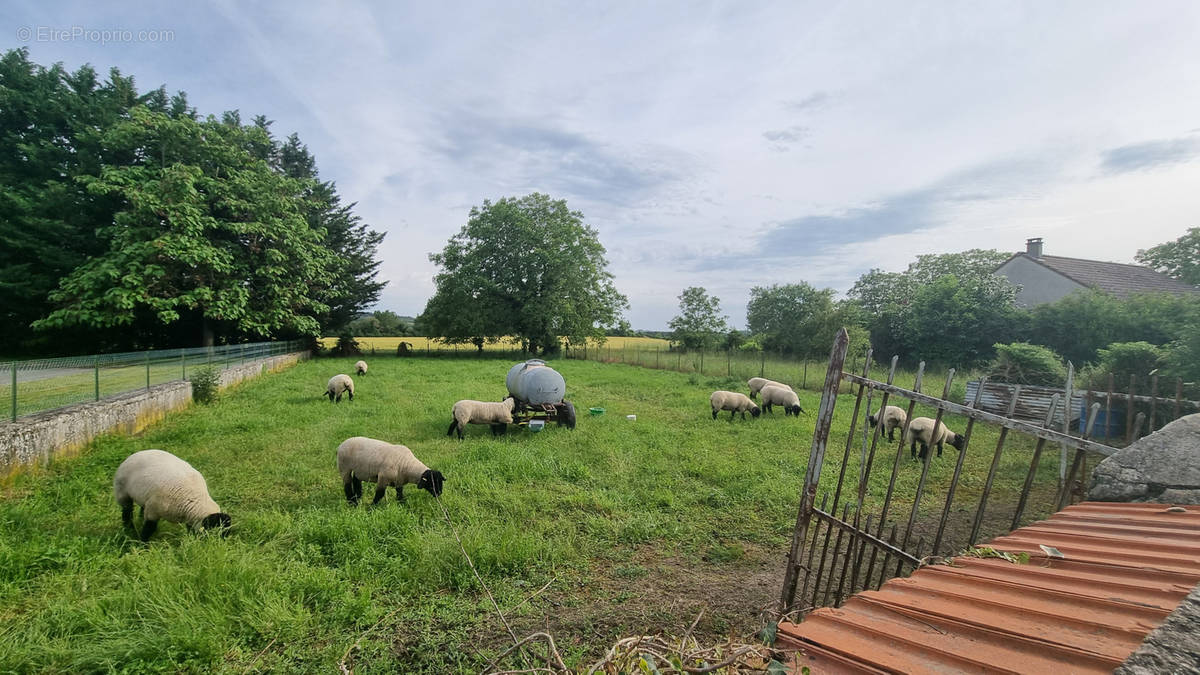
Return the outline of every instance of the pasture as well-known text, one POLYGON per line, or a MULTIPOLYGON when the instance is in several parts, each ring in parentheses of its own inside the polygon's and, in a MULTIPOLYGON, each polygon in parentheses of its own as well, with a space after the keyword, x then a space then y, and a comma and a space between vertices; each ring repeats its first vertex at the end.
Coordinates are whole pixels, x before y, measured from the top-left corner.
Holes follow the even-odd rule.
MULTIPOLYGON (((137 437, 110 436, 44 470, 19 476, 0 493, 0 671, 336 672, 341 659, 356 672, 476 672, 511 642, 460 550, 455 536, 434 498, 410 485, 402 505, 390 495, 376 508, 348 508, 334 466, 334 448, 347 437, 361 434, 404 444, 447 477, 442 503, 476 566, 519 636, 547 629, 573 665, 595 659, 618 637, 661 631, 681 635, 704 608, 696 633, 706 640, 759 629, 759 610, 778 597, 819 395, 799 392, 807 416, 711 420, 707 400, 712 389, 746 390, 742 380, 587 361, 556 360, 581 417, 575 431, 549 426, 539 434, 516 428, 494 440, 486 426, 472 426, 463 442, 446 436, 452 402, 461 398, 500 400, 507 359, 378 358, 356 383, 356 400, 335 405, 320 396, 330 374, 351 371, 354 359, 317 359, 225 392, 216 403, 181 411, 137 437), (192 535, 181 526, 164 522, 147 545, 125 534, 111 494, 112 471, 129 453, 146 448, 165 448, 190 462, 206 476, 213 497, 234 519, 228 538, 192 535), (607 408, 601 417, 586 414, 592 405, 607 408)), ((976 424, 953 517, 968 520, 987 472, 997 432, 976 424)), ((1032 443, 1010 437, 991 502, 1009 510, 1024 477, 1032 443)), ((950 448, 932 464, 922 515, 940 512, 957 453, 950 448)), ((835 479, 854 398, 842 396, 824 476, 835 479)), ((882 500, 896 448, 883 446, 870 479, 871 500, 882 500)), ((921 471, 904 450, 896 498, 910 501, 921 471)), ((1053 488, 1058 453, 1045 452, 1037 484, 1053 488)), ((1029 507, 1030 518, 1051 510, 1044 488, 1029 507)))

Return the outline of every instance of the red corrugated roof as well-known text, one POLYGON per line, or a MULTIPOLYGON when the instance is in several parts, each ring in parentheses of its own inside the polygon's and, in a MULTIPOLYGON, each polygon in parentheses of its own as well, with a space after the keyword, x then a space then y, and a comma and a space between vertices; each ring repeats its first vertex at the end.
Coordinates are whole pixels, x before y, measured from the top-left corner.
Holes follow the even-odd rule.
POLYGON ((1200 581, 1200 508, 1187 506, 1185 512, 1171 512, 1166 505, 1084 502, 987 544, 1000 551, 1030 553, 1028 565, 960 555, 952 565, 925 566, 909 577, 890 580, 879 590, 857 593, 840 608, 823 608, 810 613, 800 624, 781 623, 778 633, 778 647, 801 650, 795 666, 808 666, 813 673, 862 672, 946 673, 951 672, 1077 673, 1110 672, 1123 662, 1200 581), (1039 545, 1056 547, 1066 558, 1048 558, 1039 545))

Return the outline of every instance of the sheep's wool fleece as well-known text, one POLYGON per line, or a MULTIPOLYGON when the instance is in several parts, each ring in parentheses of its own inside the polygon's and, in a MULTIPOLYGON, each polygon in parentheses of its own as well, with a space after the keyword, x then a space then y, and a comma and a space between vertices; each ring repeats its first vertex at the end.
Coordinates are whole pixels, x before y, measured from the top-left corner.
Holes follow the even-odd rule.
POLYGON ((907 417, 906 412, 901 408, 896 406, 888 405, 879 412, 876 416, 877 424, 880 420, 889 428, 902 426, 907 417))
POLYGON ((428 467, 417 459, 410 449, 405 446, 365 437, 351 437, 337 447, 337 467, 344 483, 348 481, 351 473, 361 481, 394 486, 400 486, 410 483, 417 483, 428 467))
POLYGON ((710 397, 710 402, 713 410, 724 410, 738 412, 744 412, 753 408, 755 404, 750 398, 743 394, 737 392, 723 391, 714 391, 710 397))
POLYGON ((366 361, 358 360, 355 365, 356 372, 363 373, 367 372, 368 368, 366 361))
POLYGON ((454 418, 460 426, 469 423, 478 424, 513 424, 512 411, 515 404, 515 399, 510 398, 500 402, 486 402, 471 400, 460 400, 454 404, 452 413, 454 418))
POLYGON ((759 377, 758 377, 748 379, 748 385, 752 393, 757 393, 767 386, 775 386, 790 390, 791 390, 791 386, 782 383, 759 377))
POLYGON ((938 422, 936 433, 932 433, 935 420, 927 417, 916 417, 910 422, 908 436, 906 442, 911 442, 915 439, 928 445, 933 445, 944 439, 949 439, 954 432, 949 431, 944 423, 938 422))
POLYGON ((331 391, 336 394, 346 391, 353 391, 353 382, 349 375, 343 374, 338 374, 329 379, 327 386, 327 391, 331 391))
POLYGON ((157 449, 148 449, 131 454, 119 467, 114 477, 114 496, 119 505, 129 499, 144 507, 144 517, 148 520, 164 520, 196 526, 207 516, 220 512, 219 506, 210 498, 204 477, 185 461, 168 452, 157 449))
POLYGON ((799 399, 797 394, 789 388, 785 388, 773 385, 768 385, 763 388, 760 394, 764 404, 790 406, 799 406, 799 399))

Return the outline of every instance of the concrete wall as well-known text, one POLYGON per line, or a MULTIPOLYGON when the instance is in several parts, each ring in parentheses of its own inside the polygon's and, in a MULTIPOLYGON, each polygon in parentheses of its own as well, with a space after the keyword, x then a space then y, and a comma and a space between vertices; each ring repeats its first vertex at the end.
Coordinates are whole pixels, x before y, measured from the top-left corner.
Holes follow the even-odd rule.
POLYGON ((1016 256, 997 269, 994 274, 1007 277, 1012 283, 1022 287, 1016 297, 1016 305, 1023 307, 1032 307, 1037 305, 1056 301, 1076 290, 1084 287, 1068 278, 1037 263, 1024 256, 1016 256))
MULTIPOLYGON (((9 478, 30 465, 45 464, 57 457, 69 454, 82 448, 98 436, 108 433, 136 433, 165 417, 170 412, 184 408, 191 403, 191 384, 186 381, 174 381, 168 383, 106 399, 78 404, 21 418, 14 422, 0 423, 0 481, 9 478)), ((232 366, 221 371, 220 388, 225 388, 262 374, 287 368, 309 357, 309 352, 297 352, 232 366)))

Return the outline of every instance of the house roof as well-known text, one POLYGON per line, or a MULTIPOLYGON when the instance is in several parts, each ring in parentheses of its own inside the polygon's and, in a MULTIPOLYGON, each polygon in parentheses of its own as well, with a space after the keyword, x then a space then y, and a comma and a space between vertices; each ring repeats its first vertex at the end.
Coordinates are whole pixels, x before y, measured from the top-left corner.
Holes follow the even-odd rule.
POLYGON ((1143 266, 1048 255, 1033 257, 1022 251, 1008 260, 1024 257, 1087 287, 1092 287, 1119 297, 1125 297, 1134 293, 1165 292, 1179 294, 1200 292, 1198 288, 1172 278, 1143 266))

